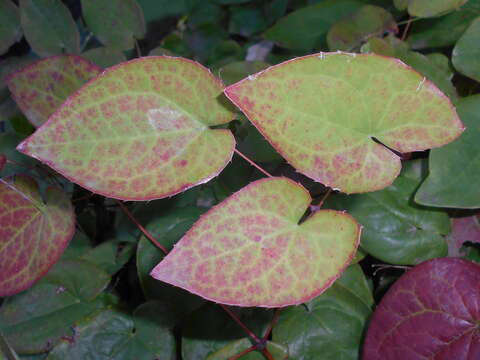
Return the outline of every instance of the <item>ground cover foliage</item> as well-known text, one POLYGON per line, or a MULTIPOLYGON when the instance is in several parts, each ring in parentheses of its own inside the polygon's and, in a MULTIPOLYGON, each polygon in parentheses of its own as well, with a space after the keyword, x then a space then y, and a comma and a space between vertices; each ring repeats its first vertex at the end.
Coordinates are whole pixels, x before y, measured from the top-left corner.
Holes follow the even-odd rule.
POLYGON ((480 174, 480 60, 480 1, 474 0, 21 0, 0 0, 0 359, 169 359, 173 360, 270 359, 480 359, 480 227, 479 223, 480 193, 475 181, 480 174))

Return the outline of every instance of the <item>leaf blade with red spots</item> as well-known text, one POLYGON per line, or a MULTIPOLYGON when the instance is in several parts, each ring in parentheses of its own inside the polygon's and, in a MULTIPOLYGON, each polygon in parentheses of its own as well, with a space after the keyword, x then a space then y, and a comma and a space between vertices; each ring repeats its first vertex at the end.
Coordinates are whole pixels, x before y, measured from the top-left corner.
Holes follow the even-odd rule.
POLYGON ((170 196, 207 181, 217 175, 231 159, 235 141, 230 131, 225 129, 210 129, 211 126, 227 123, 232 119, 233 113, 221 103, 218 97, 222 94, 223 86, 209 71, 197 63, 186 59, 166 57, 148 57, 127 62, 108 69, 100 76, 87 84, 65 102, 36 133, 19 145, 19 150, 47 164, 72 181, 94 192, 110 197, 126 200, 148 200, 170 196))
POLYGON ((36 182, 31 177, 17 175, 12 183, 10 179, 0 182, 0 296, 9 296, 24 290, 41 278, 60 257, 73 235, 75 219, 73 209, 67 196, 58 188, 47 188, 45 196, 45 204, 41 198, 36 182))
POLYGON ((102 69, 79 56, 71 55, 60 55, 46 58, 36 62, 20 70, 9 75, 6 80, 9 88, 17 104, 31 123, 37 127, 43 124, 48 118, 67 98, 71 94, 77 90, 86 82, 100 73, 102 69))
POLYGON ((419 359, 477 359, 480 355, 479 319, 480 297, 479 283, 480 279, 480 265, 456 258, 440 258, 427 261, 415 267, 402 276, 392 287, 384 297, 373 315, 366 337, 363 354, 365 359, 374 360, 419 359))
POLYGON ((450 102, 432 83, 398 60, 371 54, 321 53, 295 59, 279 64, 230 86, 225 89, 226 96, 240 108, 280 154, 299 171, 317 181, 347 193, 367 192, 381 189, 391 184, 400 171, 401 165, 399 156, 373 139, 377 139, 388 147, 400 152, 408 152, 440 146, 451 141, 460 135, 463 126, 450 102))
POLYGON ((336 280, 353 257, 359 241, 360 227, 354 219, 343 212, 324 210, 316 212, 300 225, 299 221, 311 201, 310 195, 303 187, 286 178, 268 178, 254 182, 228 198, 200 218, 175 247, 152 271, 151 275, 157 279, 185 289, 210 300, 231 305, 248 306, 276 307, 302 303, 320 294, 336 280))

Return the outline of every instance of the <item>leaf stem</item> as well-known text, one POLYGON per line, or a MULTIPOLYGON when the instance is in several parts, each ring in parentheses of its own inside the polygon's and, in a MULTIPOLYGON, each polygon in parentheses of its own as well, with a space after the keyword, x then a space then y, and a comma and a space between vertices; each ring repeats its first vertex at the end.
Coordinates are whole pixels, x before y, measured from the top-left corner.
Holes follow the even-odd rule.
POLYGON ((137 220, 124 204, 120 201, 116 200, 120 207, 129 218, 150 241, 161 250, 163 251, 165 255, 168 254, 169 251, 152 236, 137 220))
POLYGON ((236 154, 237 154, 240 156, 249 163, 264 174, 269 177, 273 177, 273 175, 272 175, 257 164, 250 159, 245 155, 235 148, 234 150, 236 154))
POLYGON ((142 55, 140 47, 137 39, 135 38, 134 37, 134 42, 137 55, 138 58, 142 57, 142 55))
POLYGON ((268 350, 266 349, 268 348, 264 348, 262 351, 262 354, 269 360, 275 360, 268 350))
POLYGON ((401 37, 402 42, 403 40, 404 42, 406 38, 412 22, 412 18, 410 17, 407 22, 401 37))
POLYGON ((252 346, 235 355, 229 358, 228 360, 236 360, 249 353, 257 349, 256 348, 255 346, 254 346, 252 346))
POLYGON ((274 326, 278 319, 281 309, 282 308, 277 308, 274 313, 274 315, 271 322, 269 327, 265 333, 263 337, 264 342, 265 341, 268 340, 269 337, 272 331, 274 326))
POLYGON ((258 345, 262 340, 257 337, 239 318, 236 314, 233 313, 229 307, 223 304, 219 304, 233 319, 254 341, 258 345))

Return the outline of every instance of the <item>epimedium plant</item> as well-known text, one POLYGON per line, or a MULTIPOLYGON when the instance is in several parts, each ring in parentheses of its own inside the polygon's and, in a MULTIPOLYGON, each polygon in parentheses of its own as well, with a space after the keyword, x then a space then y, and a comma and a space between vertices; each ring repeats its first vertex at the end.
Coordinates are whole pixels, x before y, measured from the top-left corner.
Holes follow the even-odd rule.
MULTIPOLYGON (((437 207, 477 208, 476 192, 470 189, 461 196, 449 193, 444 159, 465 178, 474 170, 475 152, 459 157, 460 149, 471 149, 477 138, 477 96, 459 100, 441 56, 426 58, 392 35, 399 30, 394 16, 381 7, 352 0, 319 2, 285 15, 264 34, 273 40, 299 18, 309 13, 336 15, 316 29, 332 51, 294 57, 271 67, 264 63, 233 63, 231 80, 185 57, 165 56, 166 49, 126 62, 121 51, 132 49, 145 34, 143 14, 135 0, 120 3, 81 1, 85 24, 91 31, 82 45, 76 24, 62 2, 27 1, 0 4, 14 16, 20 10, 21 30, 15 24, 1 35, 13 43, 22 31, 36 54, 48 56, 8 75, 5 81, 14 100, 35 130, 25 139, 3 138, 17 148, 0 155, 0 224, 0 296, 6 297, 0 309, 0 349, 8 359, 32 353, 47 359, 79 358, 216 359, 259 358, 278 359, 357 358, 364 330, 364 359, 438 356, 475 358, 478 351, 478 265, 465 260, 444 258, 451 221, 445 212, 412 204, 412 193, 417 203, 437 207), (401 277, 385 295, 366 328, 375 301, 359 262, 367 254, 400 268, 427 260, 401 277), (116 238, 91 247, 85 228, 100 228, 74 202, 103 198, 100 208, 117 207, 139 230, 135 230, 120 217, 115 225, 116 238), (137 287, 148 301, 138 300, 131 314, 109 283, 131 258, 135 250, 137 287), (298 174, 274 174, 248 157, 262 163, 284 158, 298 174), (248 169, 251 164, 264 176, 248 184, 229 174, 229 169, 248 169), (431 151, 428 179, 422 159, 405 161, 405 154, 439 147, 431 151), (92 35, 107 47, 82 51, 92 35), (213 203, 198 194, 209 188, 220 194, 213 203), (86 59, 96 59, 99 64, 115 58, 106 70, 86 59), (122 201, 144 202, 133 212, 122 201), (164 211, 164 201, 179 202, 179 207, 164 211), (72 190, 85 194, 79 200, 69 201, 72 190), (315 183, 326 186, 312 198, 315 183), (67 36, 53 31, 58 26, 68 29, 67 36), (46 36, 37 36, 36 27, 44 27, 46 36), (461 308, 457 305, 471 294, 471 299, 461 308), (328 323, 341 328, 332 332, 328 323), (181 332, 181 354, 177 349, 181 332), (47 13, 37 11, 44 4, 47 13)), ((464 243, 479 238, 477 215, 453 220, 448 254, 459 257, 464 243)), ((433 5, 420 1, 394 1, 397 8, 419 18, 437 16, 463 5, 465 1, 443 1, 433 5)), ((476 32, 475 21, 457 43, 454 64, 460 72, 475 78, 471 63, 460 55, 476 32)), ((226 4, 232 13, 231 30, 248 35, 240 20, 253 17, 256 8, 226 4)), ((277 42, 311 51, 319 46, 290 32, 277 42)), ((278 0, 264 10, 283 8, 278 0)))

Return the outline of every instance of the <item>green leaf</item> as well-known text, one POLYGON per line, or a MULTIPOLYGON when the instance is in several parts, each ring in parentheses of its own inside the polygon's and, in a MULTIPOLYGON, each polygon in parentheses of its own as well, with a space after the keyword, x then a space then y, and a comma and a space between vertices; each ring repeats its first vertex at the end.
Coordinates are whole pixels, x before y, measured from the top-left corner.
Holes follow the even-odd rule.
POLYGON ((2 170, 1 177, 5 178, 12 175, 27 172, 29 168, 33 166, 38 165, 38 162, 34 159, 26 156, 17 151, 16 147, 23 138, 15 133, 11 132, 7 132, 5 133, 0 133, 0 152, 8 159, 12 161, 7 163, 2 170))
POLYGON ((78 54, 80 52, 79 33, 76 25, 67 7, 59 0, 20 0, 20 12, 21 22, 25 37, 35 53, 42 56, 54 55, 64 53, 78 54))
POLYGON ((421 0, 408 0, 408 11, 410 15, 418 17, 425 17, 423 18, 439 16, 455 10, 467 2, 469 0, 427 0, 429 1, 421 0))
POLYGON ((1 332, 0 333, 0 359, 3 360, 20 360, 20 359, 16 353, 11 347, 1 332))
POLYGON ((0 180, 0 245, 0 296, 7 296, 15 294, 26 289, 41 278, 60 257, 73 236, 75 219, 73 209, 69 200, 65 193, 60 189, 51 187, 46 190, 45 203, 41 197, 37 184, 34 179, 23 175, 19 175, 12 179, 0 180))
POLYGON ((217 175, 231 159, 235 141, 230 131, 226 129, 212 129, 208 127, 229 122, 234 114, 218 99, 224 87, 208 70, 197 63, 186 59, 165 57, 146 57, 127 62, 106 70, 101 76, 91 81, 70 97, 58 111, 33 135, 18 146, 19 150, 44 162, 72 181, 94 192, 109 197, 127 200, 148 200, 170 196, 207 181, 217 175))
POLYGON ((159 322, 158 311, 149 303, 144 303, 136 310, 133 317, 116 310, 105 310, 92 318, 86 319, 77 326, 73 343, 63 339, 50 353, 46 360, 62 360, 66 359, 77 360, 91 359, 102 360, 150 360, 154 359, 175 360, 175 341, 172 333, 159 322))
POLYGON ((247 37, 264 30, 268 26, 262 9, 257 6, 259 5, 251 5, 253 6, 230 7, 230 15, 229 32, 247 37))
MULTIPOLYGON (((249 338, 244 338, 239 340, 233 341, 217 351, 209 355, 205 360, 222 360, 229 359, 234 356, 251 347, 252 343, 249 338)), ((275 360, 281 360, 288 359, 288 349, 284 346, 267 340, 266 345, 267 349, 275 360)), ((254 351, 240 357, 243 360, 263 360, 266 358, 258 351, 254 351)))
POLYGON ((127 50, 133 48, 135 39, 140 39, 144 37, 146 30, 145 22, 142 9, 135 0, 81 0, 83 15, 88 27, 98 39, 103 44, 118 50, 127 50))
POLYGON ((0 329, 5 335, 12 346, 18 353, 35 353, 47 351, 55 342, 63 336, 73 336, 73 331, 71 327, 76 323, 103 308, 112 302, 111 297, 99 296, 110 281, 110 277, 99 268, 85 261, 77 260, 67 260, 58 262, 39 283, 27 291, 12 297, 7 298, 0 309, 0 329))
POLYGON ((202 216, 173 249, 150 273, 154 278, 185 289, 206 299, 225 304, 245 306, 279 307, 306 302, 326 290, 340 274, 342 270, 352 259, 358 244, 361 227, 347 214, 334 211, 318 211, 301 224, 297 224, 311 202, 310 194, 300 185, 286 178, 267 178, 252 183, 231 196, 202 216))
POLYGON ((279 43, 280 45, 288 48, 310 50, 318 48, 325 43, 325 36, 332 25, 338 21, 360 9, 363 4, 360 2, 352 0, 326 0, 319 3, 305 7, 295 11, 280 19, 272 28, 268 29, 264 35, 266 39, 279 43))
POLYGON ((227 86, 241 80, 249 75, 256 73, 268 67, 270 64, 260 61, 235 61, 237 62, 232 62, 222 67, 218 71, 218 75, 223 81, 227 86))
POLYGON ((480 40, 480 17, 479 17, 473 21, 457 42, 452 53, 452 62, 455 68, 461 73, 477 81, 480 81, 480 66, 478 59, 480 55, 480 51, 478 47, 478 44, 480 40))
POLYGON ((294 360, 306 359, 311 360, 354 360, 359 358, 359 353, 362 340, 362 335, 373 304, 372 296, 365 278, 359 265, 354 265, 349 267, 338 281, 323 294, 303 306, 287 308, 281 312, 277 325, 273 329, 273 341, 288 345, 289 359, 294 360))
POLYGON ((21 39, 22 35, 22 29, 20 23, 20 16, 18 8, 11 0, 1 0, 0 3, 0 55, 1 55, 8 51, 9 47, 21 39))
POLYGON ((443 148, 431 151, 429 162, 429 175, 416 194, 415 201, 424 205, 439 207, 458 208, 480 208, 480 194, 476 186, 472 186, 472 179, 477 179, 480 175, 480 150, 478 146, 478 141, 480 137, 480 95, 474 95, 460 100, 457 105, 457 110, 467 129, 459 139, 443 148))
POLYGON ((362 234, 361 245, 363 249, 380 260, 394 264, 415 264, 431 258, 445 256, 447 252, 447 243, 445 237, 450 231, 450 223, 447 213, 417 205, 412 200, 413 195, 423 178, 421 163, 413 161, 406 164, 401 176, 397 178, 393 184, 384 190, 372 193, 346 196, 347 195, 338 195, 328 201, 327 205, 339 210, 347 210, 364 226, 362 234))
POLYGON ((91 249, 81 256, 80 258, 85 260, 97 266, 109 274, 112 275, 119 271, 129 260, 134 253, 134 243, 124 243, 113 240, 110 240, 102 243, 91 249))
POLYGON ((341 50, 350 51, 358 47, 369 38, 375 36, 380 36, 387 32, 397 32, 398 30, 396 23, 392 15, 387 11, 381 7, 369 5, 365 5, 352 14, 334 24, 328 32, 327 37, 328 46, 330 50, 341 50))
POLYGON ((121 51, 117 50, 107 47, 100 47, 92 49, 82 53, 82 57, 103 68, 107 68, 118 64, 122 62, 126 61, 126 57, 121 51))
POLYGON ((464 128, 448 98, 440 92, 434 84, 398 60, 372 54, 321 53, 294 59, 272 67, 226 88, 225 94, 248 118, 286 160, 300 172, 317 181, 347 193, 366 192, 382 189, 390 184, 400 172, 401 164, 400 157, 389 149, 401 152, 408 152, 438 147, 452 141, 460 135, 464 128))
POLYGON ((22 111, 28 119, 34 126, 38 127, 47 121, 48 118, 64 103, 67 98, 89 80, 95 77, 101 72, 101 68, 78 56, 74 55, 59 55, 40 60, 8 76, 6 81, 14 99, 22 111))

